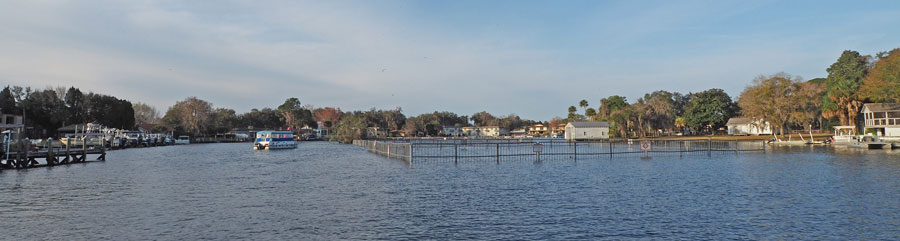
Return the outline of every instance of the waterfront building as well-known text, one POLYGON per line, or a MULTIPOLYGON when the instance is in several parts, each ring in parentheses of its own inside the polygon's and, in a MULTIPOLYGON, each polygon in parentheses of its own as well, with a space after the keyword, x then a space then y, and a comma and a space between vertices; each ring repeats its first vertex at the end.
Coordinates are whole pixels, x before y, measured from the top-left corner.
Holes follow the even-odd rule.
POLYGON ((532 136, 546 136, 550 134, 550 129, 548 126, 541 124, 536 124, 529 127, 527 133, 532 136))
POLYGON ((609 139, 609 126, 610 126, 608 122, 589 121, 585 121, 583 122, 570 122, 566 125, 565 130, 564 136, 567 141, 590 140, 605 139, 609 139))
POLYGON ((453 137, 462 136, 462 129, 461 127, 449 126, 444 126, 442 131, 441 135, 445 136, 449 136, 453 137))
POLYGON ((21 115, 8 114, 4 113, 0 109, 0 131, 13 130, 24 129, 24 117, 21 115))
POLYGON ((773 133, 770 123, 766 121, 761 120, 755 120, 755 121, 750 118, 738 117, 730 118, 726 124, 727 128, 728 135, 769 135, 773 133))
POLYGON ((861 112, 864 120, 864 129, 866 133, 874 133, 879 136, 889 136, 900 137, 900 103, 866 103, 863 107, 861 112))
POLYGON ((525 128, 518 128, 520 129, 515 129, 511 131, 510 132, 510 136, 515 137, 525 137, 528 132, 527 132, 525 128))
MULTIPOLYGON (((326 137, 330 136, 332 132, 332 128, 328 126, 327 125, 326 127, 326 122, 321 121, 317 121, 317 127, 315 131, 315 132, 318 137, 326 137)), ((329 122, 327 124, 331 126, 331 122, 329 122)))
POLYGON ((387 137, 387 131, 385 128, 373 127, 367 127, 366 130, 366 137, 371 138, 382 138, 387 137))
POLYGON ((462 136, 473 137, 498 137, 502 135, 509 135, 509 131, 498 126, 482 126, 478 127, 462 127, 461 130, 462 136))

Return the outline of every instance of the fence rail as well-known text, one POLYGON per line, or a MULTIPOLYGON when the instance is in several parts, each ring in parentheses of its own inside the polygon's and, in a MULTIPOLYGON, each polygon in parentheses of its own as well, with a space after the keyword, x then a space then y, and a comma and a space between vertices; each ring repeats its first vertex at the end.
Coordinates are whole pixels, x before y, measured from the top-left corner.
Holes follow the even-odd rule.
POLYGON ((412 143, 400 143, 388 141, 368 140, 354 140, 353 143, 354 145, 364 147, 370 152, 383 156, 394 159, 406 160, 407 161, 412 161, 412 143))
POLYGON ((604 140, 584 142, 568 142, 552 139, 535 139, 507 140, 499 139, 439 140, 427 139, 429 140, 356 140, 352 143, 358 146, 366 147, 368 151, 387 157, 410 161, 433 160, 492 160, 499 161, 507 159, 562 160, 573 160, 604 157, 613 158, 620 157, 691 156, 751 152, 765 151, 767 144, 763 141, 684 140, 604 140))

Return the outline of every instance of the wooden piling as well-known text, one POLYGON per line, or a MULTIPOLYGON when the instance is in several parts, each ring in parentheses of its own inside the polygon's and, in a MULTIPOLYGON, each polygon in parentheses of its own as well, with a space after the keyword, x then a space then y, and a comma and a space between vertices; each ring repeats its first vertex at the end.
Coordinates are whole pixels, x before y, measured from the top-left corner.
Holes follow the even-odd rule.
POLYGON ((73 160, 70 158, 72 157, 70 149, 71 139, 72 138, 67 138, 66 145, 65 149, 66 155, 63 161, 61 162, 66 163, 68 163, 73 160))
POLYGON ((55 157, 55 155, 53 145, 53 140, 52 138, 48 138, 47 141, 47 145, 48 147, 46 156, 45 160, 46 158, 47 165, 51 165, 50 166, 58 164, 57 163, 55 157))

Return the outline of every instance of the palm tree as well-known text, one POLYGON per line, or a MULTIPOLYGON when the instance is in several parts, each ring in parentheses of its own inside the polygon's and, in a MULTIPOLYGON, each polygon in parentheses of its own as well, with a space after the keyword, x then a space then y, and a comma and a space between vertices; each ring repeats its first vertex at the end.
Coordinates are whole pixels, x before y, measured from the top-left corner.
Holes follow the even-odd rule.
POLYGON ((587 116, 589 120, 593 120, 597 113, 595 109, 593 108, 587 108, 585 111, 585 115, 587 116))
POLYGON ((589 106, 588 102, 586 100, 582 100, 579 102, 579 106, 582 108, 585 108, 589 106))

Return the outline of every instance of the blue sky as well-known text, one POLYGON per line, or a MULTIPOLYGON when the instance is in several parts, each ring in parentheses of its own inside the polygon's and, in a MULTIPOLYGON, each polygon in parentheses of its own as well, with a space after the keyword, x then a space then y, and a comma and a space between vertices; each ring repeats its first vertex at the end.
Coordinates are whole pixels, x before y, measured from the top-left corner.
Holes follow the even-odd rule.
POLYGON ((756 76, 785 72, 807 79, 826 76, 825 69, 847 48, 867 55, 900 47, 900 2, 892 1, 553 1, 132 1, 0 1, 0 83, 38 87, 68 85, 154 105, 161 110, 190 95, 242 112, 261 107, 275 107, 290 97, 299 97, 304 104, 339 107, 345 110, 401 107, 408 116, 437 110, 469 115, 483 110, 499 115, 514 113, 524 118, 542 120, 566 115, 566 108, 585 98, 595 108, 603 97, 622 94, 632 101, 655 89, 688 93, 718 87, 735 96, 756 76))

